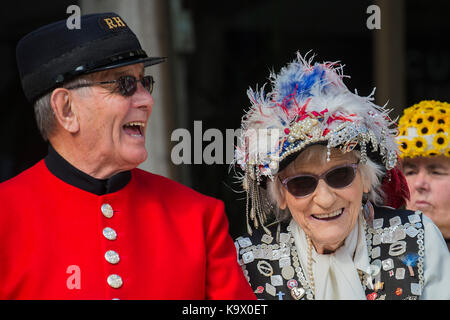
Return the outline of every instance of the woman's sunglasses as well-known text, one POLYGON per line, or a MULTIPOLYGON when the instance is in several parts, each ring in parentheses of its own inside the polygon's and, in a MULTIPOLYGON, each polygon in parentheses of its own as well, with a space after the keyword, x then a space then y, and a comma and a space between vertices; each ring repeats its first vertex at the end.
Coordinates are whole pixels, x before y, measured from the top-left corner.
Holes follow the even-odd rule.
POLYGON ((75 89, 97 85, 117 83, 117 89, 121 95, 126 97, 131 96, 137 91, 137 85, 139 80, 145 89, 151 94, 153 90, 153 87, 155 82, 152 76, 144 76, 142 79, 138 80, 133 76, 127 75, 126 76, 122 76, 115 80, 96 82, 86 83, 77 85, 70 87, 66 87, 66 89, 75 89))
POLYGON ((310 174, 308 175, 303 174, 286 178, 281 181, 282 185, 296 198, 302 198, 312 194, 315 190, 320 179, 323 179, 331 188, 340 189, 349 186, 353 181, 356 175, 356 170, 359 163, 355 163, 332 168, 319 176, 310 174))

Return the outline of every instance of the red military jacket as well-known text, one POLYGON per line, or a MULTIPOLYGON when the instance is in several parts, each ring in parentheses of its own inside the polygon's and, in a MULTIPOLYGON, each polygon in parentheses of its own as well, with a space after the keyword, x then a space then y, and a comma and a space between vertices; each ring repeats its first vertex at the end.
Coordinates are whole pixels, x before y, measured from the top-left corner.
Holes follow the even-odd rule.
POLYGON ((222 201, 202 195, 169 179, 137 169, 131 170, 131 179, 120 190, 102 195, 93 194, 63 181, 52 174, 43 159, 34 166, 0 185, 0 299, 235 299, 256 299, 237 262, 236 249, 228 232, 228 224, 222 201))

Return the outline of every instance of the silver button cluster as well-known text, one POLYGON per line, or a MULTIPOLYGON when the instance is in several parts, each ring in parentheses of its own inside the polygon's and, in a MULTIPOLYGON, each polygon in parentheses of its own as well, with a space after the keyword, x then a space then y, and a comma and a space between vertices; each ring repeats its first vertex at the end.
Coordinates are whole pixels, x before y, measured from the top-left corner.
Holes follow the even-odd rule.
MULTIPOLYGON (((122 277, 116 274, 112 274, 107 277, 107 282, 109 286, 116 289, 122 287, 123 283, 122 277)), ((119 255, 116 251, 112 250, 107 250, 104 256, 107 262, 114 265, 119 263, 120 259, 119 255)), ((113 241, 117 239, 117 232, 113 228, 109 227, 105 227, 102 232, 103 236, 108 240, 113 241)), ((114 211, 110 204, 104 203, 101 207, 101 211, 104 216, 109 219, 113 217, 114 211)))

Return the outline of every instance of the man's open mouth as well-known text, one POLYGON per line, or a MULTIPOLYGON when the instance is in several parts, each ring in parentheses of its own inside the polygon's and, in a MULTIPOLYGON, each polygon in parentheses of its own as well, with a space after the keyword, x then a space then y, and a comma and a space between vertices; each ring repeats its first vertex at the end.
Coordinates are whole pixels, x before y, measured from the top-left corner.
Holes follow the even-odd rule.
POLYGON ((336 219, 341 216, 344 211, 344 208, 342 208, 335 211, 329 213, 319 214, 313 214, 312 217, 318 220, 327 221, 336 219))
POLYGON ((124 125, 123 126, 124 131, 129 135, 135 137, 142 137, 144 133, 145 123, 143 122, 136 121, 134 122, 130 122, 124 125))

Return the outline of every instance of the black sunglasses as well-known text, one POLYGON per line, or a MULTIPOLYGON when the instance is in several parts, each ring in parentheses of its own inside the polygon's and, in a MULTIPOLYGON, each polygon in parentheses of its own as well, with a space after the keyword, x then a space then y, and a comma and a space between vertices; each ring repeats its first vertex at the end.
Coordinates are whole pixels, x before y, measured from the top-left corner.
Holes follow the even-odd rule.
POLYGON ((283 186, 296 198, 302 198, 312 194, 315 190, 320 179, 322 179, 332 188, 340 189, 349 186, 353 181, 356 175, 356 170, 359 163, 355 163, 332 168, 323 173, 319 176, 311 174, 306 175, 304 174, 290 177, 280 180, 283 186))
POLYGON ((115 80, 96 82, 81 84, 70 87, 66 87, 66 89, 75 89, 97 85, 104 84, 108 84, 117 83, 117 89, 121 95, 126 96, 131 96, 135 93, 137 89, 137 84, 139 80, 144 87, 151 95, 153 88, 155 82, 152 76, 144 76, 142 79, 138 80, 133 76, 127 75, 126 76, 122 76, 115 80))

